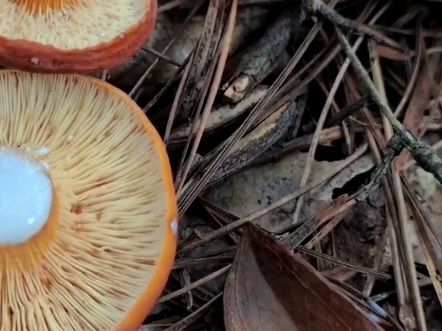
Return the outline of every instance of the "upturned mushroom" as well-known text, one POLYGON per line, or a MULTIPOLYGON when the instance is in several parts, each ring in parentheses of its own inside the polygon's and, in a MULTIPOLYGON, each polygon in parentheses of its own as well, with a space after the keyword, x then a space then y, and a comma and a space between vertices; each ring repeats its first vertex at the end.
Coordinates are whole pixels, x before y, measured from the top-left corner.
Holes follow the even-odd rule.
POLYGON ((164 287, 173 264, 176 249, 177 231, 177 205, 167 153, 159 135, 140 109, 128 96, 108 83, 93 78, 74 75, 52 75, 34 74, 4 69, 0 74, 0 331, 17 331, 133 331, 137 330, 156 302, 164 287))
POLYGON ((157 0, 0 0, 0 64, 9 68, 32 72, 49 73, 86 73, 109 68, 118 64, 134 54, 150 35, 154 27, 157 10, 157 0))

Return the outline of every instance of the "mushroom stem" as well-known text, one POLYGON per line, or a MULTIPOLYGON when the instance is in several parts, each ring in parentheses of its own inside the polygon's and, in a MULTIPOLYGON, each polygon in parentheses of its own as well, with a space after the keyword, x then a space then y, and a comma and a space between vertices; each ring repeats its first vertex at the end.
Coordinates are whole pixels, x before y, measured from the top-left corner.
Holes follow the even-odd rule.
POLYGON ((15 245, 21 244, 26 242, 36 235, 44 226, 48 220, 50 215, 53 199, 52 182, 43 164, 24 153, 8 148, 0 148, 0 246, 15 245))

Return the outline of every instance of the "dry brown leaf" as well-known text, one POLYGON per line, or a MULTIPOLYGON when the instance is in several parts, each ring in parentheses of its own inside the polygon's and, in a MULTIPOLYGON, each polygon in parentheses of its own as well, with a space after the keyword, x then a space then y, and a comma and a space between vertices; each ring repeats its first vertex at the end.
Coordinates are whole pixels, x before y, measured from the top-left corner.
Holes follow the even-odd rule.
MULTIPOLYGON (((425 171, 421 168, 417 166, 412 166, 407 172, 407 177, 412 187, 419 195, 423 200, 423 207, 429 212, 432 228, 437 232, 433 234, 439 237, 439 241, 442 241, 442 206, 441 202, 442 196, 442 187, 438 182, 433 175, 425 171)), ((408 232, 408 236, 411 240, 413 250, 414 260, 419 263, 425 265, 425 259, 413 224, 409 219, 406 224, 406 228, 408 232)), ((437 259, 442 262, 442 254, 440 251, 436 238, 433 238, 431 245, 433 246, 433 251, 439 252, 437 259)))
MULTIPOLYGON (((441 58, 441 54, 434 54, 428 61, 428 67, 424 63, 420 70, 419 77, 414 88, 410 101, 403 120, 404 127, 414 134, 417 135, 424 118, 424 114, 427 105, 431 97, 431 92, 434 85, 434 74, 440 65, 441 58)), ((397 168, 401 168, 409 160, 410 154, 406 149, 396 158, 396 164, 397 168)))
POLYGON ((376 47, 376 51, 377 53, 380 57, 396 61, 405 61, 409 60, 411 56, 409 54, 405 54, 397 50, 381 45, 377 45, 376 47))
MULTIPOLYGON (((214 204, 227 211, 240 217, 244 217, 276 201, 299 188, 302 171, 306 163, 307 153, 292 153, 284 156, 276 162, 271 162, 243 169, 210 188, 204 193, 204 197, 214 204)), ((331 201, 334 189, 341 188, 354 177, 373 168, 374 164, 371 156, 364 156, 337 175, 328 182, 306 194, 305 203, 301 212, 301 219, 309 219, 320 209, 331 201)), ((257 222, 261 227, 270 232, 277 231, 290 225, 293 212, 295 208, 295 202, 290 202, 277 210, 260 218, 257 222)), ((326 176, 331 173, 345 161, 332 162, 320 161, 314 161, 312 165, 312 175, 310 181, 314 181, 318 177, 326 176)))
POLYGON ((343 294, 338 287, 328 281, 311 266, 301 258, 297 257, 269 235, 250 223, 244 233, 234 262, 228 276, 224 292, 224 318, 227 331, 252 331, 256 330, 289 331, 321 331, 325 330, 336 331, 382 331, 381 327, 371 321, 366 313, 343 294))

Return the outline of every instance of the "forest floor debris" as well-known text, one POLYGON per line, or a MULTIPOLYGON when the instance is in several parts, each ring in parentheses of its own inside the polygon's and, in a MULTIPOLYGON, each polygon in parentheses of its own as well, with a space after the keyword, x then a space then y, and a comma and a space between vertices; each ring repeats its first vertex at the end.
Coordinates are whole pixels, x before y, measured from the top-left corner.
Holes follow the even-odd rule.
POLYGON ((160 16, 153 35, 142 49, 126 62, 98 75, 126 91, 138 102, 164 138, 174 172, 180 216, 180 240, 175 266, 163 295, 140 331, 175 330, 323 330, 333 325, 334 330, 347 330, 356 326, 361 330, 442 330, 442 296, 442 164, 438 150, 442 145, 442 40, 441 1, 304 0, 297 2, 282 0, 210 0, 204 1, 164 0, 159 3, 160 16))

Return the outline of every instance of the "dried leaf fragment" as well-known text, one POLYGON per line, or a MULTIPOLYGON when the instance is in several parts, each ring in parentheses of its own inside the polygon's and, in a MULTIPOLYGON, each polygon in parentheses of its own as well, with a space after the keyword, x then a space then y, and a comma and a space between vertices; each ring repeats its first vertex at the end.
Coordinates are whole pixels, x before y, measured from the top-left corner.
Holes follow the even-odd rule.
POLYGON ((296 101, 289 101, 264 120, 253 130, 234 144, 226 160, 221 165, 211 179, 210 184, 214 184, 246 166, 257 157, 261 155, 285 134, 293 122, 297 112, 297 105, 296 101))
POLYGON ((239 248, 226 282, 224 293, 224 318, 227 331, 269 330, 318 331, 328 330, 333 331, 379 331, 384 330, 371 321, 366 313, 352 302, 334 285, 329 282, 309 264, 289 251, 271 236, 250 223, 245 231, 239 248))
MULTIPOLYGON (((205 19, 205 15, 197 15, 190 19, 188 23, 183 26, 184 18, 180 10, 174 11, 160 13, 157 18, 155 28, 150 37, 142 48, 125 61, 109 70, 110 76, 117 82, 122 85, 133 86, 152 64, 157 59, 156 55, 145 50, 151 48, 161 53, 175 37, 176 39, 164 54, 176 63, 183 63, 197 45, 203 30, 205 19)), ((229 49, 231 54, 235 53, 248 39, 255 30, 260 30, 267 23, 269 10, 263 7, 253 6, 239 9, 231 44, 229 49)), ((178 67, 165 61, 161 61, 151 72, 152 74, 150 81, 164 84, 176 74, 178 67)))
POLYGON ((380 45, 376 45, 376 51, 379 56, 388 59, 396 61, 407 61, 411 58, 411 54, 406 54, 397 50, 391 48, 386 46, 380 45))
MULTIPOLYGON (((236 172, 220 183, 214 185, 204 192, 204 197, 210 202, 239 217, 244 217, 282 198, 299 187, 302 173, 299 169, 303 169, 306 165, 307 153, 289 153, 276 162, 270 162, 263 164, 249 166, 236 172)), ((340 189, 357 175, 367 172, 374 167, 374 162, 371 156, 367 155, 357 160, 344 170, 325 183, 312 190, 305 195, 306 202, 301 210, 301 219, 310 219, 322 208, 331 201, 334 190, 340 189)), ((291 216, 296 208, 296 202, 290 202, 279 209, 261 217, 256 224, 270 232, 279 231, 291 224, 291 216)), ((312 171, 313 175, 310 182, 320 178, 330 176, 336 168, 340 168, 345 160, 331 162, 315 160, 312 164, 312 171)))
MULTIPOLYGON (((204 133, 206 134, 215 130, 216 129, 233 121, 238 117, 252 108, 267 94, 268 87, 260 85, 256 87, 248 96, 239 103, 234 105, 225 105, 219 106, 212 110, 206 122, 204 133)), ((176 128, 171 134, 169 144, 172 144, 186 141, 191 133, 192 127, 193 127, 192 137, 196 134, 201 121, 199 117, 195 126, 192 122, 184 124, 176 128)))
POLYGON ((299 6, 294 6, 283 12, 269 27, 260 40, 249 49, 247 54, 243 57, 231 80, 222 87, 224 91, 224 96, 230 103, 237 103, 257 84, 261 83, 275 68, 278 64, 278 60, 280 55, 284 50, 293 34, 294 29, 300 25, 306 16, 299 6))

